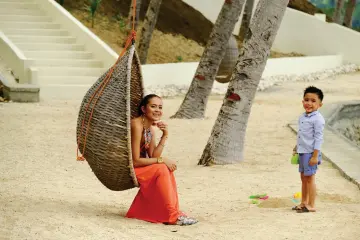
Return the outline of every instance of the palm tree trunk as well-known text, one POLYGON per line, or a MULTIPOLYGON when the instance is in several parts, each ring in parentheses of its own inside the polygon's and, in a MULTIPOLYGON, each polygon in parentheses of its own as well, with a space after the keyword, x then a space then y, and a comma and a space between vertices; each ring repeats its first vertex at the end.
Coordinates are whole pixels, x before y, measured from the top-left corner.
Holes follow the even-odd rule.
POLYGON ((289 0, 260 0, 257 6, 255 14, 251 22, 249 30, 249 38, 245 42, 237 63, 232 75, 224 100, 210 137, 198 165, 225 164, 230 164, 237 163, 243 160, 243 153, 246 129, 254 97, 268 58, 270 50, 280 25, 289 0))
POLYGON ((220 64, 225 54, 229 39, 236 23, 239 18, 245 0, 225 0, 224 4, 213 28, 206 46, 189 89, 179 109, 172 118, 185 118, 189 119, 194 118, 203 118, 210 93, 220 64))
POLYGON ((151 0, 148 7, 145 17, 142 29, 141 30, 141 37, 139 41, 138 49, 138 53, 141 64, 146 64, 147 56, 150 43, 152 36, 152 34, 156 24, 158 15, 159 13, 162 0, 151 0))
POLYGON ((347 6, 344 18, 344 25, 347 27, 351 28, 352 26, 352 19, 353 13, 355 9, 356 5, 356 0, 349 0, 347 6))
MULTIPOLYGON (((141 1, 143 0, 136 0, 135 18, 135 30, 136 30, 138 25, 139 17, 141 6, 141 1)), ((133 0, 131 0, 130 8, 128 17, 130 21, 129 22, 130 29, 132 28, 132 24, 133 18, 132 20, 133 10, 133 0)))
POLYGON ((337 0, 337 2, 335 10, 333 17, 333 20, 336 24, 337 23, 341 25, 342 24, 341 17, 342 14, 341 13, 344 6, 345 0, 337 0))
POLYGON ((245 5, 240 29, 239 34, 240 41, 242 42, 245 40, 247 31, 248 30, 252 15, 254 4, 254 0, 246 0, 246 4, 245 5))

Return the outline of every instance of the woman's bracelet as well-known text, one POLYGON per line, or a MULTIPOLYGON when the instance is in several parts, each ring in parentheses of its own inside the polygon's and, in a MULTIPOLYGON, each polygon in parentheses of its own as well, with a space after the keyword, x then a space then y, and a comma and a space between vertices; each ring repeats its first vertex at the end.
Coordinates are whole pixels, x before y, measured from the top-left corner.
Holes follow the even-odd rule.
MULTIPOLYGON (((169 136, 162 136, 161 139, 163 139, 163 137, 166 141, 168 137, 169 136)), ((159 146, 160 145, 163 147, 165 147, 165 144, 163 144, 159 142, 159 146)), ((161 140, 160 139, 160 141, 161 141, 161 140)))
POLYGON ((163 163, 164 162, 162 158, 163 157, 158 157, 157 159, 157 163, 163 163))

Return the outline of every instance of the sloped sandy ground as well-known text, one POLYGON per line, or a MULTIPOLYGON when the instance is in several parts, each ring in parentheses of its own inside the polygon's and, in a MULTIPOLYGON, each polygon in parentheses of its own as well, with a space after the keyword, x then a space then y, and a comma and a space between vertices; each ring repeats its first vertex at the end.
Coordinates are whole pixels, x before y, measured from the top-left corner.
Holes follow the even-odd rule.
MULTIPOLYGON (((196 165, 208 138, 222 101, 221 97, 212 97, 208 104, 207 118, 203 120, 170 120, 169 116, 175 112, 183 99, 165 99, 165 119, 170 125, 170 135, 164 156, 178 160, 177 178, 181 209, 201 221, 192 227, 168 226, 123 218, 138 189, 121 192, 112 192, 103 187, 90 170, 87 163, 75 162, 75 129, 79 102, 46 102, 34 104, 0 103, 0 239, 167 239, 327 239, 360 239, 360 191, 355 185, 347 181, 328 163, 323 163, 317 175, 318 190, 317 213, 299 214, 289 210, 292 205, 291 196, 300 189, 300 180, 296 167, 290 164, 289 160, 296 136, 285 126, 302 112, 301 101, 303 89, 310 83, 298 82, 290 82, 257 94, 250 118, 247 134, 245 161, 237 165, 206 167, 196 165), (271 197, 259 205, 252 205, 248 199, 249 195, 265 192, 271 197)), ((324 104, 337 101, 360 99, 359 74, 339 76, 313 83, 324 90, 325 94, 324 104)))

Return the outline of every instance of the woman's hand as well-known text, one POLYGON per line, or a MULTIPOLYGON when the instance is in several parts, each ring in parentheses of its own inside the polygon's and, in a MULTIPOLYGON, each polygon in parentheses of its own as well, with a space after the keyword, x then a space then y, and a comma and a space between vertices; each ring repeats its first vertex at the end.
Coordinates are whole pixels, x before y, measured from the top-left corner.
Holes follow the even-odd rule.
POLYGON ((167 137, 168 135, 168 128, 167 124, 162 121, 160 121, 156 124, 157 126, 163 133, 163 137, 167 137))
POLYGON ((165 158, 163 158, 164 163, 168 168, 170 171, 175 171, 177 169, 176 162, 172 160, 165 158))

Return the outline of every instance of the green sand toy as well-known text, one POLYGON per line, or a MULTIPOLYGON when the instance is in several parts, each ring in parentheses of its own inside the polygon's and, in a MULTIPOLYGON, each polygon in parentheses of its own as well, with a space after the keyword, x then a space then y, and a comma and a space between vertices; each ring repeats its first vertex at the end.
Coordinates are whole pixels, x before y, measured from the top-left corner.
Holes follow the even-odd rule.
POLYGON ((292 156, 291 159, 291 164, 299 164, 299 156, 300 155, 296 154, 292 156))
POLYGON ((248 198, 253 199, 258 199, 263 198, 267 196, 267 194, 259 194, 255 195, 252 195, 248 198))

